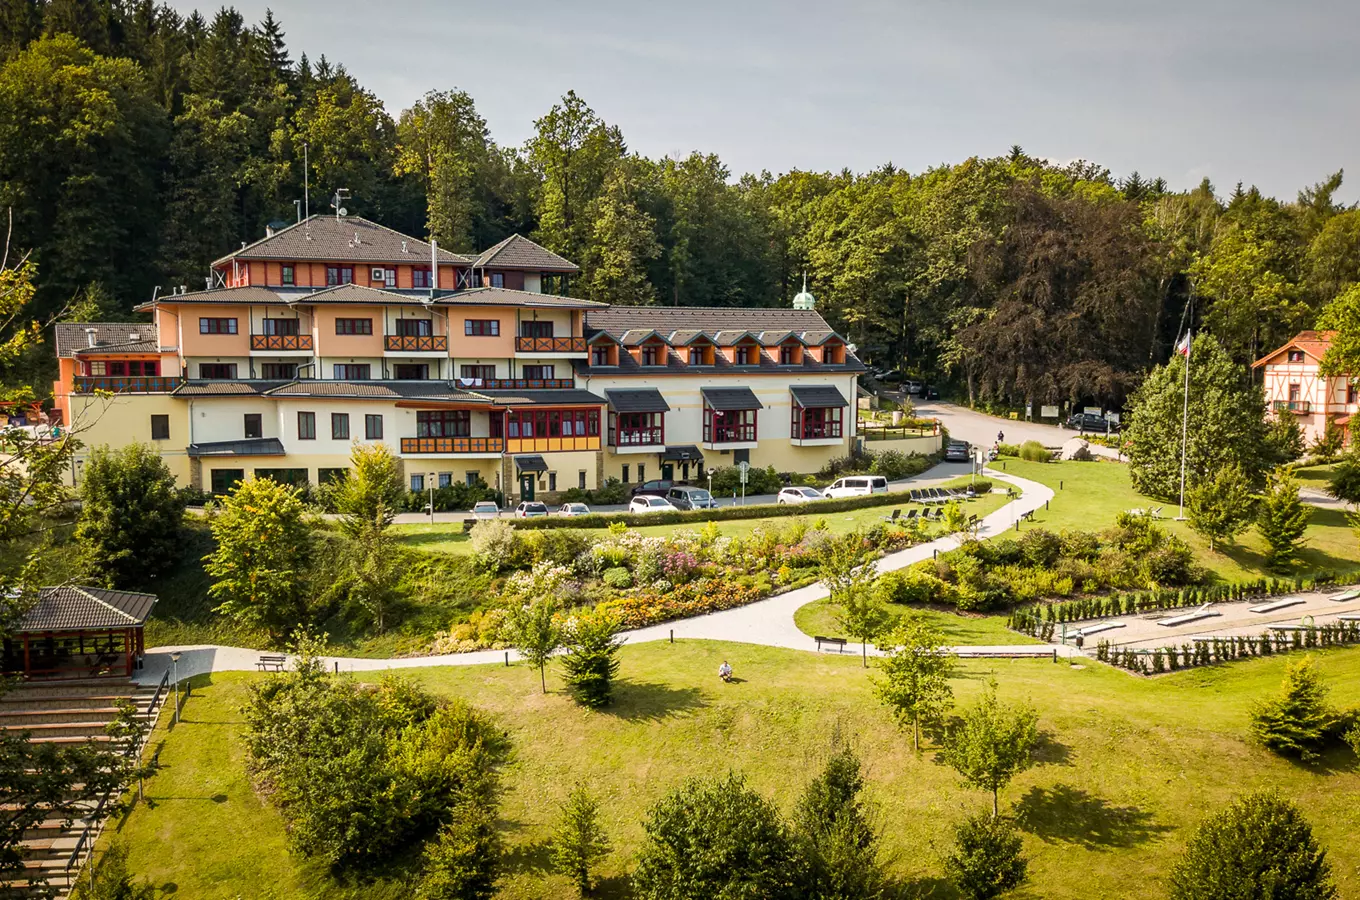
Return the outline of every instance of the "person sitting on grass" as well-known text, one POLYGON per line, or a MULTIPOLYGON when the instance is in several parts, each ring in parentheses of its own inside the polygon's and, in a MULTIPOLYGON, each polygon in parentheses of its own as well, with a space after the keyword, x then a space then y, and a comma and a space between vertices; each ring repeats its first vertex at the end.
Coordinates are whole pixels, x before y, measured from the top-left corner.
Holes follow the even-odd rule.
POLYGON ((719 675, 723 682, 730 682, 732 678, 732 668, 725 659, 719 669, 719 675))

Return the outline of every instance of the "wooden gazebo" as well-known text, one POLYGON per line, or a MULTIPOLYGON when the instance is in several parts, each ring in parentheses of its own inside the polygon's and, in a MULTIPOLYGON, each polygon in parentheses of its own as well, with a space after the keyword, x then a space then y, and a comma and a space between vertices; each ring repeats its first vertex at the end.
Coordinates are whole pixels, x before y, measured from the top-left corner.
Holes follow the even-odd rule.
POLYGON ((143 631, 145 623, 157 600, 157 595, 81 586, 59 586, 42 589, 35 604, 26 612, 13 633, 3 641, 3 669, 6 674, 20 675, 26 680, 66 679, 100 677, 129 677, 141 666, 144 649, 143 631))

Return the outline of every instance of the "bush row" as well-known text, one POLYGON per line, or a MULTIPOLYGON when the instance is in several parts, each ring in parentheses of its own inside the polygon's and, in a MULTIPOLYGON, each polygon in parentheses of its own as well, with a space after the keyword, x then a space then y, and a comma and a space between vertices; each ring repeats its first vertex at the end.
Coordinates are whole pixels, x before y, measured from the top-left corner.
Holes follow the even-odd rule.
POLYGON ((1170 646, 1148 650, 1112 647, 1108 641, 1099 641, 1096 650, 1096 659, 1142 674, 1155 674, 1240 659, 1277 654, 1293 650, 1346 645, 1360 642, 1360 622, 1339 622, 1299 631, 1268 633, 1258 636, 1232 636, 1182 644, 1179 648, 1170 646))
POLYGON ((1057 624, 1154 611, 1192 607, 1211 602, 1227 602, 1272 596, 1308 590, 1321 586, 1352 582, 1360 576, 1356 570, 1318 572, 1310 578, 1299 577, 1292 579, 1265 578, 1208 587, 1189 587, 1177 590, 1155 590, 1128 592, 1027 606, 1016 609, 1011 614, 1008 624, 1013 630, 1049 641, 1057 624))
MULTIPOLYGON (((819 501, 807 506, 789 507, 771 503, 742 506, 729 506, 716 509, 632 514, 594 514, 576 517, 543 517, 514 521, 517 529, 556 529, 561 528, 602 529, 617 521, 633 527, 767 518, 798 514, 816 515, 883 506, 904 506, 911 502, 903 491, 865 496, 819 501)), ((980 478, 974 488, 979 493, 990 491, 992 483, 980 478)))

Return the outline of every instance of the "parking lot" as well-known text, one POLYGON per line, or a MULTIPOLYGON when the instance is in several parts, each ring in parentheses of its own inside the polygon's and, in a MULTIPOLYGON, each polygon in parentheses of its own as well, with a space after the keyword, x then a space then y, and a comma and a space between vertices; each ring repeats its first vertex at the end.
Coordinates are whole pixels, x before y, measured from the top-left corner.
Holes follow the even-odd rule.
POLYGON ((1059 627, 1054 639, 1072 644, 1078 631, 1083 632, 1084 648, 1089 651, 1100 640, 1107 641, 1113 646, 1147 650, 1190 643, 1199 638, 1258 636, 1275 626, 1337 623, 1340 616, 1360 616, 1360 595, 1344 600, 1333 599, 1352 593, 1352 589, 1336 587, 1323 591, 1304 592, 1274 597, 1227 603, 1210 603, 1204 617, 1169 625, 1161 623, 1195 614, 1197 608, 1164 610, 1070 623, 1059 627))

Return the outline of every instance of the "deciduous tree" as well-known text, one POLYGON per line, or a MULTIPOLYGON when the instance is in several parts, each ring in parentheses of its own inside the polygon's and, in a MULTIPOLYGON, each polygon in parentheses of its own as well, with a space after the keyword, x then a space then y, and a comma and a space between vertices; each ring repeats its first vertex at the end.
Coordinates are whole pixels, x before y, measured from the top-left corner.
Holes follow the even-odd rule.
POLYGON ((1006 704, 998 699, 996 682, 991 680, 977 704, 964 713, 962 723, 947 736, 943 754, 945 761, 957 771, 969 786, 992 793, 992 817, 999 814, 998 793, 1018 773, 1032 765, 1032 754, 1038 740, 1036 711, 1031 706, 1006 704))
POLYGON ((884 677, 875 680, 875 691, 881 702, 888 706, 901 727, 911 729, 914 750, 919 750, 921 724, 936 725, 941 723, 952 702, 952 690, 949 680, 954 670, 954 662, 941 632, 924 617, 908 612, 886 639, 884 649, 888 651, 880 666, 884 677))
POLYGON ((1214 550, 1218 541, 1230 542, 1250 526, 1253 516, 1255 500, 1248 482, 1238 465, 1231 465, 1221 469, 1195 484, 1187 493, 1190 525, 1194 531, 1209 540, 1210 551, 1214 550))
POLYGON ((991 900, 1021 885, 1027 879, 1027 862, 1022 853, 1022 841, 1013 824, 1006 818, 983 813, 968 817, 955 827, 955 846, 945 860, 946 871, 965 900, 991 900))
POLYGON ((819 561, 819 574, 821 581, 828 589, 830 602, 839 608, 837 615, 838 623, 848 634, 862 641, 862 664, 867 668, 867 641, 880 635, 889 620, 889 615, 871 586, 876 573, 870 557, 870 550, 862 534, 857 531, 829 539, 823 547, 819 561))
POLYGON ((542 597, 512 609, 507 622, 512 644, 526 662, 539 669, 542 692, 546 693, 546 667, 552 655, 562 646, 564 638, 563 627, 559 624, 557 603, 550 597, 542 597))
POLYGON ((146 589, 178 561, 184 504, 177 490, 173 474, 155 449, 135 442, 116 450, 97 447, 86 463, 80 488, 81 508, 74 536, 93 575, 110 586, 126 590, 146 589))

